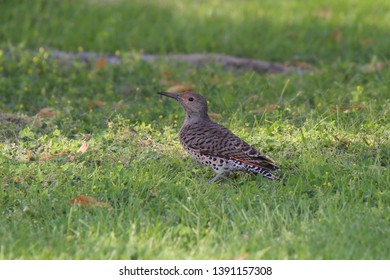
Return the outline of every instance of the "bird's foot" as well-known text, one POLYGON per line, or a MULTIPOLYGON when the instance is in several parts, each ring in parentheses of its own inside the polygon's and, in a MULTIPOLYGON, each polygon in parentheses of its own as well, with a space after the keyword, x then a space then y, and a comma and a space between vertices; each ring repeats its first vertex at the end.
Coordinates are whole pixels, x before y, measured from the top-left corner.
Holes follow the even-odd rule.
POLYGON ((219 180, 226 179, 226 177, 227 176, 223 175, 220 174, 216 176, 207 182, 207 185, 209 185, 219 180))

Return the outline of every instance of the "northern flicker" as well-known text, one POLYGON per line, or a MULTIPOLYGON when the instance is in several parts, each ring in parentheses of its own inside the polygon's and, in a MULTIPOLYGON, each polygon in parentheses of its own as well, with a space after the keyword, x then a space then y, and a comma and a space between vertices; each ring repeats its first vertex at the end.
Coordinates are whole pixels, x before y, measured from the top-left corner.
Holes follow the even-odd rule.
POLYGON ((203 96, 193 91, 187 91, 179 94, 164 92, 157 92, 160 94, 177 100, 184 109, 186 113, 185 121, 180 130, 179 135, 180 142, 186 151, 196 160, 202 164, 210 167, 218 174, 208 182, 210 183, 214 182, 235 171, 242 171, 261 175, 269 179, 276 180, 279 178, 270 171, 279 171, 280 169, 273 160, 265 156, 225 127, 219 124, 214 122, 209 118, 207 102, 203 96))

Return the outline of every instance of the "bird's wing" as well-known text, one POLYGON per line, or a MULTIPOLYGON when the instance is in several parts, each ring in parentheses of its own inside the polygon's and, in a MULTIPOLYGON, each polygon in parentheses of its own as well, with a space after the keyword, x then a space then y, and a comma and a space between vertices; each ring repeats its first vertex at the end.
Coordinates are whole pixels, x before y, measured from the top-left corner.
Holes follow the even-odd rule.
POLYGON ((260 167, 269 170, 281 170, 272 159, 264 155, 255 149, 250 145, 235 135, 229 130, 223 126, 213 122, 211 126, 210 123, 208 126, 200 131, 197 128, 197 137, 194 138, 194 141, 190 141, 186 144, 191 148, 196 150, 202 154, 209 156, 216 156, 239 161, 248 164, 260 167))

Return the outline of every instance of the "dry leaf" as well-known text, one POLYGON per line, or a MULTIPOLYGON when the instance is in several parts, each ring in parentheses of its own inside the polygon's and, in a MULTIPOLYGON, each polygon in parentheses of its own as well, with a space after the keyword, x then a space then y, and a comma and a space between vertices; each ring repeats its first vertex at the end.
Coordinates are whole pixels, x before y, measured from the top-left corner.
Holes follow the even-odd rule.
POLYGON ((176 80, 172 80, 165 78, 163 78, 161 82, 162 85, 169 86, 180 84, 180 82, 176 80))
POLYGON ((180 83, 182 84, 177 84, 171 87, 164 91, 172 93, 178 93, 182 92, 189 91, 193 90, 193 86, 189 83, 180 83))
MULTIPOLYGON (((35 157, 33 152, 29 150, 28 150, 26 154, 26 160, 29 161, 33 160, 35 158, 40 161, 43 162, 51 160, 55 158, 66 156, 68 156, 70 157, 67 158, 71 161, 72 161, 76 158, 74 156, 69 156, 70 152, 69 151, 63 152, 58 152, 53 154, 49 154, 45 153, 40 155, 38 155, 35 157)), ((79 150, 80 150, 85 147, 81 146, 79 150)))
POLYGON ((85 143, 83 143, 81 147, 77 150, 77 152, 81 152, 82 154, 86 153, 87 149, 88 149, 88 145, 85 143))
POLYGON ((106 105, 106 102, 95 100, 91 101, 87 106, 88 111, 89 110, 93 107, 102 107, 106 105))
POLYGON ((162 74, 163 78, 161 82, 161 84, 167 86, 171 86, 170 88, 165 91, 173 93, 188 91, 193 89, 193 85, 191 83, 185 82, 180 82, 176 80, 171 80, 170 77, 170 73, 166 71, 165 70, 162 74))
POLYGON ((239 256, 234 258, 234 260, 245 260, 249 255, 250 254, 246 252, 244 253, 239 256))
POLYGON ((341 29, 337 29, 333 31, 332 34, 332 41, 336 43, 337 43, 341 42, 342 38, 342 34, 340 30, 341 29))
POLYGON ((218 76, 214 76, 214 77, 210 79, 210 83, 213 84, 220 84, 221 82, 221 78, 218 76))
POLYGON ((101 69, 105 67, 107 63, 105 59, 104 58, 100 58, 100 60, 99 58, 95 64, 95 66, 97 69, 101 69))
POLYGON ((374 73, 382 71, 383 68, 388 67, 390 66, 390 61, 385 61, 383 62, 377 62, 373 64, 364 66, 361 68, 364 72, 369 73, 374 73))
POLYGON ((172 75, 169 72, 165 71, 162 74, 163 78, 161 82, 162 85, 169 86, 180 84, 180 82, 175 80, 171 80, 170 76, 172 75))
POLYGON ((344 113, 349 113, 355 111, 364 109, 364 106, 360 104, 356 104, 358 105, 346 106, 333 106, 332 109, 333 111, 337 111, 338 110, 343 112, 344 113))
POLYGON ((50 154, 46 155, 47 154, 44 154, 39 157, 39 161, 45 161, 50 160, 54 158, 54 156, 50 154))
POLYGON ((165 79, 169 79, 169 78, 171 75, 171 73, 167 71, 163 71, 162 74, 163 78, 165 79))
POLYGON ((52 109, 48 108, 44 108, 42 109, 41 109, 39 113, 37 115, 38 118, 42 118, 45 117, 49 118, 53 118, 55 117, 55 113, 52 109))
POLYGON ((22 180, 18 177, 13 177, 13 182, 18 183, 22 182, 20 181, 22 180))
POLYGON ((177 81, 173 81, 170 78, 171 74, 170 72, 166 71, 165 70, 162 74, 163 79, 162 79, 161 83, 164 85, 172 85, 172 82, 175 82, 173 83, 177 84, 177 81))
POLYGON ((272 104, 268 105, 267 107, 265 107, 263 111, 266 112, 271 112, 276 110, 280 108, 281 107, 277 104, 272 104))
POLYGON ((223 120, 223 119, 222 115, 215 113, 208 113, 209 117, 213 119, 219 120, 223 120))
POLYGON ((327 20, 331 19, 333 15, 333 11, 329 8, 322 8, 315 11, 314 11, 313 15, 318 18, 322 19, 327 20))
POLYGON ((79 195, 75 198, 70 200, 70 204, 73 205, 92 206, 92 207, 99 206, 103 207, 112 208, 112 206, 108 203, 101 202, 96 199, 93 197, 81 195, 79 195))
POLYGON ((153 188, 152 187, 149 191, 152 196, 158 197, 159 196, 159 192, 153 188))
POLYGON ((359 41, 361 45, 366 46, 371 46, 375 45, 376 41, 375 40, 371 38, 366 38, 368 39, 363 39, 359 41))
POLYGON ((28 149, 26 156, 27 161, 31 161, 32 156, 32 152, 29 150, 28 149))
MULTIPOLYGON (((32 119, 28 117, 22 116, 17 115, 9 113, 1 113, 0 111, 0 125, 6 125, 13 124, 19 126, 25 125, 35 121, 35 120, 32 119)), ((41 126, 42 125, 40 121, 36 121, 37 126, 41 126)))
POLYGON ((39 161, 47 161, 52 159, 56 157, 61 157, 65 155, 69 155, 71 153, 69 152, 58 152, 60 153, 50 154, 43 154, 39 157, 39 161))
POLYGON ((162 85, 167 86, 171 86, 179 84, 181 82, 174 80, 167 80, 163 79, 161 82, 162 85))
POLYGON ((268 113, 276 110, 280 108, 281 107, 277 104, 271 104, 266 107, 261 109, 251 110, 251 113, 258 114, 268 113))

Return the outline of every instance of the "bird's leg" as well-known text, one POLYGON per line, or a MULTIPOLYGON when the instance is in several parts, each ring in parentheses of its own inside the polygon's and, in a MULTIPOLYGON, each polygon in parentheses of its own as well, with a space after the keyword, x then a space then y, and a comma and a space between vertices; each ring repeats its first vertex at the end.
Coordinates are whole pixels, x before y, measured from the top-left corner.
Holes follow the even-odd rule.
POLYGON ((196 177, 197 180, 200 181, 203 179, 199 177, 195 172, 191 172, 191 174, 195 177, 196 177))
POLYGON ((201 187, 202 189, 205 185, 205 183, 204 179, 200 178, 196 173, 192 172, 192 176, 193 174, 200 183, 201 181, 201 187))
POLYGON ((207 182, 207 185, 209 185, 221 179, 226 179, 226 178, 225 174, 219 174, 207 182))

